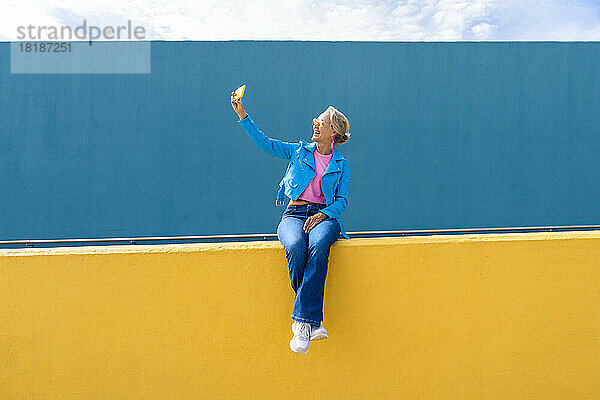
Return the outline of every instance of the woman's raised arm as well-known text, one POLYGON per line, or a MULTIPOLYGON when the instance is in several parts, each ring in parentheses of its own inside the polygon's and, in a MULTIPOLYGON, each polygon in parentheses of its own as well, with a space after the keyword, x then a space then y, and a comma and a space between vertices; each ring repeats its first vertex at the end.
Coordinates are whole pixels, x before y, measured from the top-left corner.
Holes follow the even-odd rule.
POLYGON ((238 121, 254 143, 263 151, 274 156, 288 160, 291 158, 294 151, 299 145, 298 143, 285 142, 277 139, 270 138, 261 131, 245 111, 241 99, 234 98, 234 91, 231 94, 231 103, 234 110, 239 117, 239 121, 238 121))

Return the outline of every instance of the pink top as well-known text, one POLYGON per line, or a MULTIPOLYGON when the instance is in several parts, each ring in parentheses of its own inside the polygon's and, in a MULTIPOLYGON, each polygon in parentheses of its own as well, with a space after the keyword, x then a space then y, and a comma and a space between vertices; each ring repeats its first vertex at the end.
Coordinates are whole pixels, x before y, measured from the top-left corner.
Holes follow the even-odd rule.
POLYGON ((327 155, 321 155, 315 148, 314 155, 316 167, 316 175, 312 180, 307 187, 298 198, 299 199, 311 202, 316 203, 326 204, 326 200, 322 193, 321 186, 321 178, 326 168, 332 157, 333 152, 327 155))

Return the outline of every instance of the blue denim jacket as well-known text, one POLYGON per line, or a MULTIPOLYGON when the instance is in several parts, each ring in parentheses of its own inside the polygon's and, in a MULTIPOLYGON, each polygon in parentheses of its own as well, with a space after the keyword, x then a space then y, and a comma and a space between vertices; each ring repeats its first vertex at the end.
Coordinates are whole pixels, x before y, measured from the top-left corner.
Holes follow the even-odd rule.
MULTIPOLYGON (((276 201, 276 205, 284 205, 284 195, 295 201, 316 175, 314 153, 316 146, 315 142, 308 143, 301 140, 297 143, 292 143, 270 138, 261 132, 249 115, 238 121, 254 143, 262 150, 269 154, 289 161, 286 172, 279 185, 276 201)), ((321 181, 321 188, 326 201, 326 207, 320 210, 330 218, 336 219, 340 226, 342 236, 347 239, 351 238, 346 233, 342 222, 339 216, 347 206, 348 202, 349 179, 348 160, 340 153, 338 149, 334 148, 332 158, 324 172, 321 181)))

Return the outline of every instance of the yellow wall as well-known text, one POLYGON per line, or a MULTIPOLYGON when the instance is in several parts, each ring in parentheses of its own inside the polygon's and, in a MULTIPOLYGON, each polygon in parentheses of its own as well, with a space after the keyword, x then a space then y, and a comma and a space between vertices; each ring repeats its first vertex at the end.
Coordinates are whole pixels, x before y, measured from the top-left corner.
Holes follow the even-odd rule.
POLYGON ((0 250, 0 399, 221 399, 325 399, 600 399, 600 231, 586 232, 415 237, 339 240, 332 248, 325 293, 324 323, 330 339, 311 343, 307 356, 290 351, 293 297, 283 249, 278 242, 147 246, 143 245, 10 250, 0 250))

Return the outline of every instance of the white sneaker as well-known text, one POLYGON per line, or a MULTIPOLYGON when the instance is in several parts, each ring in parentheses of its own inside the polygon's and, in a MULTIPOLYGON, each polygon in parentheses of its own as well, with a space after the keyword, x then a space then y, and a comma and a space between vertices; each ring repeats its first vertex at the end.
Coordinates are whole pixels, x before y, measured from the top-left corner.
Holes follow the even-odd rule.
POLYGON ((294 335, 290 342, 290 347, 292 351, 302 354, 306 354, 308 352, 311 333, 311 325, 308 323, 299 322, 294 320, 292 324, 292 330, 294 335))
POLYGON ((321 323, 319 327, 315 328, 316 327, 311 327, 311 331, 310 340, 318 340, 327 339, 328 337, 327 331, 321 323))

